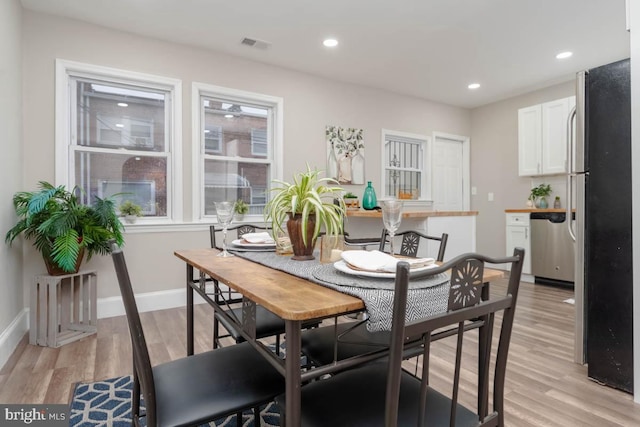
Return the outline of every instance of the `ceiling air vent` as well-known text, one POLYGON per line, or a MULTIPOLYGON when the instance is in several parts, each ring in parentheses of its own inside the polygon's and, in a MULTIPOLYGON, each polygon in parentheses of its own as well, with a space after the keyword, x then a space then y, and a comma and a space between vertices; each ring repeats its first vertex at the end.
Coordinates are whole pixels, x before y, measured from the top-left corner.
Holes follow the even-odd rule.
POLYGON ((265 41, 246 37, 242 39, 241 44, 247 46, 262 49, 267 49, 271 44, 272 43, 265 41))

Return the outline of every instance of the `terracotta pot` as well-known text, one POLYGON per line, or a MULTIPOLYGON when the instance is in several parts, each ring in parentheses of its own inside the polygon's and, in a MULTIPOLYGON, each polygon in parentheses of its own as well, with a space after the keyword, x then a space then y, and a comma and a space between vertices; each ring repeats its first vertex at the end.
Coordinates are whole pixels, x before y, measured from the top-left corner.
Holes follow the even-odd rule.
POLYGON ((309 215, 307 222, 306 237, 307 245, 304 244, 302 232, 302 214, 297 214, 293 215, 289 214, 290 218, 287 222, 287 228, 289 236, 293 249, 294 255, 291 259, 296 260, 310 260, 314 259, 313 252, 316 242, 313 238, 313 234, 315 226, 315 215, 309 215))
POLYGON ((64 270, 47 257, 43 256, 44 261, 47 269, 48 274, 52 276, 57 276, 77 273, 79 270, 84 257, 85 248, 83 246, 80 250, 75 266, 75 267, 73 272, 68 272, 64 270))

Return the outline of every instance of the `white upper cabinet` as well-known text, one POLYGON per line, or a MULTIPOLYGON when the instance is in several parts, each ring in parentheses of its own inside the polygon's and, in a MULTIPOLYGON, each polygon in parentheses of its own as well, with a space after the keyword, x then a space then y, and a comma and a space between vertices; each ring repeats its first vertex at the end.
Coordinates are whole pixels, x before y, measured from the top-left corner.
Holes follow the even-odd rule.
POLYGON ((518 114, 519 176, 530 176, 566 173, 567 128, 567 121, 570 111, 575 104, 575 97, 568 97, 520 109, 518 114))
POLYGON ((518 111, 518 128, 519 176, 539 175, 540 171, 542 139, 542 108, 541 104, 523 108, 518 111))

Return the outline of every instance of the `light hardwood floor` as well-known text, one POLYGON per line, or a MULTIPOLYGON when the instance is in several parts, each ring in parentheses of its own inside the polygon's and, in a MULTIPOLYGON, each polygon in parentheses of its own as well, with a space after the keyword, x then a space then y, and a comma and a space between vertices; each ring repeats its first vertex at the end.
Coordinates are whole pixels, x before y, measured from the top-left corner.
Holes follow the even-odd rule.
MULTIPOLYGON (((595 383, 587 378, 586 367, 573 364, 573 306, 562 301, 573 296, 570 290, 532 284, 522 282, 510 350, 505 395, 506 425, 519 427, 538 426, 566 427, 571 426, 640 426, 640 406, 633 403, 631 395, 595 383)), ((0 403, 68 403, 76 382, 90 382, 131 373, 131 349, 125 317, 117 317, 99 320, 97 334, 56 349, 29 345, 26 336, 9 361, 0 371, 0 403)), ((153 364, 162 363, 185 355, 185 309, 172 309, 141 314, 153 364)), ((433 343, 430 382, 434 387, 448 387, 449 379, 445 371, 450 367, 452 340, 448 339, 433 343)), ((206 305, 198 305, 196 309, 196 330, 195 343, 196 353, 211 348, 212 318, 211 309, 206 305)), ((476 361, 472 345, 466 345, 470 357, 462 377, 463 390, 470 390, 473 386, 476 361)), ((502 292, 506 281, 501 280, 492 285, 492 292, 502 292)), ((462 395, 461 400, 471 400, 469 396, 462 395)), ((406 364, 412 370, 414 361, 406 364)))

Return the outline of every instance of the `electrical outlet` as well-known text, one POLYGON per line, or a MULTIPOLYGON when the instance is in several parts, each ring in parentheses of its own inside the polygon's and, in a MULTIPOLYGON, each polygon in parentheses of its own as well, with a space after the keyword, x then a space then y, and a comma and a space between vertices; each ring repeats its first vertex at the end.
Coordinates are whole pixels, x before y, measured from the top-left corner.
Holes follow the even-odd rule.
POLYGON ((477 187, 473 186, 472 188, 471 186, 471 195, 477 195, 477 187))
POLYGON ((493 192, 489 192, 488 195, 488 201, 494 201, 494 194, 493 192))

